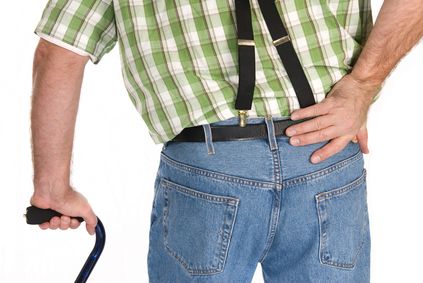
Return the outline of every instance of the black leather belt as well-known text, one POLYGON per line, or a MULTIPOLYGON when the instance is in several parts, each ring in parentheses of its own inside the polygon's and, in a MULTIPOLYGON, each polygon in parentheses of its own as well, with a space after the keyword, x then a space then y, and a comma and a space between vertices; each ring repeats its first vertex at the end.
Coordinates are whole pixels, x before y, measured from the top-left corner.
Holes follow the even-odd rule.
MULTIPOLYGON (((265 123, 258 124, 248 124, 244 127, 240 127, 239 125, 210 125, 213 141, 243 140, 259 138, 267 138, 267 127, 265 123)), ((172 141, 204 142, 205 138, 204 129, 202 125, 185 128, 174 138, 170 141, 172 141)), ((275 132, 275 136, 285 135, 285 130, 290 126, 311 119, 311 118, 293 121, 290 119, 273 121, 275 132)))

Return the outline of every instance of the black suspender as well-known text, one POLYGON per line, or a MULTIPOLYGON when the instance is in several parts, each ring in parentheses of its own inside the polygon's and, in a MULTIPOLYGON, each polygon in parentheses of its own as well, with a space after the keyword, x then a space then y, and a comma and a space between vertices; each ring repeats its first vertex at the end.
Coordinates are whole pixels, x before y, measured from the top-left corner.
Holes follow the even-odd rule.
POLYGON ((276 47, 280 57, 295 91, 301 108, 303 108, 315 104, 313 93, 300 62, 298 58, 289 36, 285 28, 279 15, 274 1, 262 0, 258 0, 260 8, 272 38, 274 46, 276 47))
POLYGON ((239 110, 240 120, 240 126, 243 127, 245 126, 246 111, 251 108, 255 83, 255 48, 251 17, 251 12, 249 0, 235 0, 236 17, 238 38, 238 50, 239 72, 239 83, 237 95, 236 97, 235 108, 239 110))
MULTIPOLYGON (((236 17, 238 38, 239 79, 239 85, 234 108, 239 110, 240 122, 240 126, 244 128, 247 109, 251 109, 255 80, 255 70, 254 41, 249 0, 235 0, 236 17)), ((295 91, 301 108, 315 104, 313 93, 297 55, 288 34, 278 13, 274 0, 258 0, 258 2, 267 26, 279 55, 295 91)))

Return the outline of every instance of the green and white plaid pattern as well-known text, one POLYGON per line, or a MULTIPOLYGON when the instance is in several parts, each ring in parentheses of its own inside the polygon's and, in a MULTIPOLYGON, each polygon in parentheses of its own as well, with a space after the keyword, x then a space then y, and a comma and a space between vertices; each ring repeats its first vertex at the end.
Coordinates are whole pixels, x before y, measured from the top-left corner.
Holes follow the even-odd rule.
MULTIPOLYGON (((50 0, 44 9, 42 17, 35 30, 37 34, 61 43, 63 47, 84 52, 96 63, 119 42, 124 80, 129 96, 148 127, 150 136, 156 144, 170 140, 186 127, 215 122, 237 116, 237 111, 234 107, 238 82, 237 38, 234 0, 50 0)), ((289 33, 314 93, 316 102, 322 101, 333 85, 350 71, 359 54, 372 26, 370 0, 297 0, 289 1, 275 0, 276 6, 289 33)), ((280 116, 289 116, 292 111, 299 108, 298 101, 262 16, 257 0, 250 0, 256 51, 256 82, 252 107, 248 113, 249 117, 280 116)))

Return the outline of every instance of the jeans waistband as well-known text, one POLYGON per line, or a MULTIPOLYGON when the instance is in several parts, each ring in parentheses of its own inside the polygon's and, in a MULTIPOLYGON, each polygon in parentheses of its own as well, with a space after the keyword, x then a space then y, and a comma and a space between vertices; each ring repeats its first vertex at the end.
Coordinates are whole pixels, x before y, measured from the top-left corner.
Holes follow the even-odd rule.
MULTIPOLYGON (((288 116, 283 116, 277 117, 268 116, 264 117, 247 117, 247 124, 259 124, 264 123, 266 124, 268 143, 271 151, 278 149, 277 143, 276 141, 275 130, 273 122, 280 120, 285 120, 291 118, 288 116)), ((205 138, 205 142, 207 149, 208 154, 215 154, 215 150, 214 145, 211 128, 210 126, 217 125, 234 125, 239 124, 239 117, 233 117, 228 119, 220 121, 202 125, 204 130, 205 138)), ((221 142, 236 142, 236 140, 232 141, 218 141, 221 142)), ((241 140, 237 142, 242 142, 241 140)))
MULTIPOLYGON (((230 125, 239 124, 239 118, 237 117, 233 117, 228 119, 215 122, 208 124, 210 125, 230 125)), ((265 123, 265 117, 247 117, 247 124, 256 124, 265 123)), ((282 116, 278 117, 272 117, 273 122, 274 121, 281 120, 285 120, 290 118, 290 116, 282 116)))

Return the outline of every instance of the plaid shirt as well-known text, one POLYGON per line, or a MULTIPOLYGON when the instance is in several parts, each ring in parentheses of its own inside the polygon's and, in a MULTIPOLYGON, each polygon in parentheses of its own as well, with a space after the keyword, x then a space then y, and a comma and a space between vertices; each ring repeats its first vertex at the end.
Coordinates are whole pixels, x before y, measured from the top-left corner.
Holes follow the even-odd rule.
MULTIPOLYGON (((198 1, 178 0, 49 0, 34 32, 43 38, 82 55, 90 56, 91 62, 96 63, 119 42, 123 78, 131 100, 148 127, 150 136, 156 144, 170 140, 186 127, 215 122, 237 116, 237 111, 234 106, 238 83, 237 33, 236 28, 234 0, 204 0, 198 1)), ((350 71, 359 54, 372 26, 370 0, 297 0, 289 1, 275 0, 276 7, 288 31, 313 91, 316 102, 322 101, 333 85, 350 71)), ((292 111, 299 108, 298 100, 263 19, 257 0, 251 0, 253 30, 256 48, 256 82, 252 107, 248 112, 249 117, 280 116, 289 116, 292 111)))

